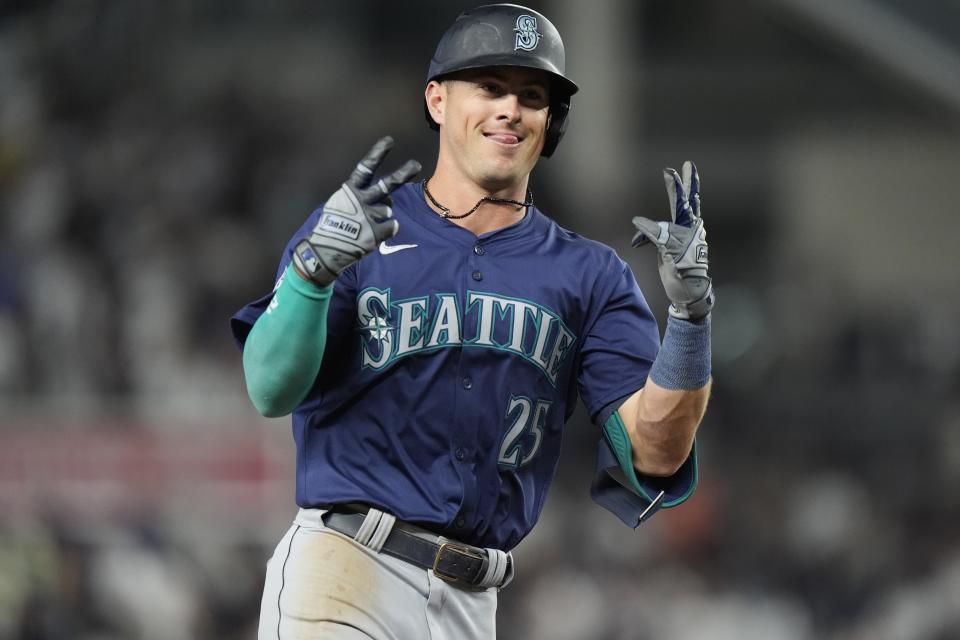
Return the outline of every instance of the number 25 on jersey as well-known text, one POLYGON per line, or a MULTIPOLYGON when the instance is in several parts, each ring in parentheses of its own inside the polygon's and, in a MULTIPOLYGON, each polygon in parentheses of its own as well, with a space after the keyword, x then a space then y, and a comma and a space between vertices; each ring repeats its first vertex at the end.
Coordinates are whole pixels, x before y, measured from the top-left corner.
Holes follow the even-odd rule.
POLYGON ((505 417, 510 424, 501 444, 498 459, 499 466, 506 468, 518 468, 528 463, 537 453, 542 443, 548 411, 552 403, 544 400, 532 400, 524 396, 513 395, 509 401, 505 417))

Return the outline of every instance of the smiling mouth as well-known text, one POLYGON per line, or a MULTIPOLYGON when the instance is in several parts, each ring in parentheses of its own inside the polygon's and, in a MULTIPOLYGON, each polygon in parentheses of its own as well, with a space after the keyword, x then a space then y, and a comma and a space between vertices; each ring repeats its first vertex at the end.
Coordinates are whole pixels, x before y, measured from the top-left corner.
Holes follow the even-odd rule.
POLYGON ((517 135, 517 134, 505 132, 487 132, 482 134, 487 138, 504 145, 510 145, 510 146, 519 144, 524 138, 517 135))

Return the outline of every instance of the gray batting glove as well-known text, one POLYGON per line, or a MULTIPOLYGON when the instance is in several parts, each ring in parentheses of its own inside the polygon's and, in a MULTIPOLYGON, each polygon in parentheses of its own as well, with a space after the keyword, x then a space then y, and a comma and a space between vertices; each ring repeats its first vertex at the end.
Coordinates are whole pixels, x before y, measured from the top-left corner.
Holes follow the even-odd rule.
POLYGON ((637 230, 631 242, 635 248, 651 242, 658 248, 658 268, 667 295, 671 302, 669 313, 675 317, 687 320, 695 320, 705 317, 715 305, 711 279, 708 275, 708 248, 705 229, 700 213, 700 182, 695 165, 689 160, 682 165, 682 179, 672 167, 664 169, 663 174, 670 202, 672 222, 656 222, 644 217, 635 217, 632 221, 637 230))
POLYGON ((301 239, 295 247, 293 259, 299 271, 320 286, 330 285, 345 268, 376 249, 378 244, 395 236, 398 231, 398 223, 392 216, 390 193, 420 172, 421 164, 414 160, 409 160, 401 167, 387 176, 374 181, 376 171, 385 156, 393 146, 393 137, 387 136, 380 139, 356 167, 347 180, 328 200, 316 225, 307 237, 301 239))

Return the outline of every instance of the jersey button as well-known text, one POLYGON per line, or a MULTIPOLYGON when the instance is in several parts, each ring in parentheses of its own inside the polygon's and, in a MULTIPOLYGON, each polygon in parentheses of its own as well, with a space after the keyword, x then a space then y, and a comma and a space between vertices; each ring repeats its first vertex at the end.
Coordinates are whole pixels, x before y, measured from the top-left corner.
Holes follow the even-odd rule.
POLYGON ((473 384, 472 383, 472 379, 469 377, 464 377, 462 380, 462 384, 464 388, 464 389, 468 390, 472 388, 473 384))
POLYGON ((465 524, 465 520, 462 516, 457 518, 455 522, 455 526, 458 528, 464 528, 466 523, 465 524))
POLYGON ((476 281, 481 281, 483 278, 482 272, 478 270, 477 270, 472 273, 472 278, 476 281))
POLYGON ((474 248, 474 253, 479 256, 481 256, 485 254, 485 249, 484 247, 480 245, 476 245, 474 248))
POLYGON ((464 452, 463 448, 457 448, 455 451, 455 455, 456 459, 460 461, 464 460, 465 456, 465 452, 464 452))

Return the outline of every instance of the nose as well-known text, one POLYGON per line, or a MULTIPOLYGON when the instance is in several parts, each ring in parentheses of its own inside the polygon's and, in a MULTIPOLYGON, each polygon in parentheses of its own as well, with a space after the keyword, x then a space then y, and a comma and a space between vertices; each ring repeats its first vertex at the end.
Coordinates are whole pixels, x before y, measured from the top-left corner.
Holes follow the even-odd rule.
POLYGON ((520 120, 520 108, 519 99, 517 95, 513 93, 507 93, 498 100, 498 119, 513 123, 520 120))

